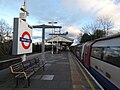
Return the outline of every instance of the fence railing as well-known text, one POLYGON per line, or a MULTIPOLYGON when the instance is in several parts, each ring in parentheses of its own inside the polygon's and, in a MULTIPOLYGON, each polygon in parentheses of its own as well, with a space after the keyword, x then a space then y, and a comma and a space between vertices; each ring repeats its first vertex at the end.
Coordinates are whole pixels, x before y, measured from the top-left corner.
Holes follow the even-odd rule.
POLYGON ((23 59, 20 58, 12 58, 12 59, 1 61, 0 62, 0 70, 6 69, 7 68, 11 65, 19 62, 23 59))

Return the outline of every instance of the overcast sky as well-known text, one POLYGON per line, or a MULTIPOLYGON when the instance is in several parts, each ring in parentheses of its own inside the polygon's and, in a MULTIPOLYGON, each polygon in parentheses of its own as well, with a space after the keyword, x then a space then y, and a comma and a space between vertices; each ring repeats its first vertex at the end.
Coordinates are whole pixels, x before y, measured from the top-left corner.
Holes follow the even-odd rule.
MULTIPOLYGON (((59 23, 56 25, 60 25, 64 28, 62 28, 62 32, 64 32, 68 31, 68 36, 74 38, 72 37, 76 38, 81 32, 81 27, 89 23, 94 22, 95 18, 101 16, 110 16, 115 24, 115 29, 119 29, 120 27, 120 4, 119 2, 120 0, 26 0, 27 2, 27 10, 29 11, 30 15, 31 16, 27 17, 27 21, 30 25, 43 24, 48 24, 49 21, 56 21, 59 23)), ((15 17, 19 17, 20 9, 20 8, 23 4, 24 0, 0 0, 0 19, 3 19, 11 25, 13 25, 13 18, 15 17)), ((41 30, 34 30, 33 35, 37 42, 38 40, 39 42, 41 35, 41 30)), ((51 30, 46 30, 46 36, 47 38, 50 32, 51 34, 51 30)))

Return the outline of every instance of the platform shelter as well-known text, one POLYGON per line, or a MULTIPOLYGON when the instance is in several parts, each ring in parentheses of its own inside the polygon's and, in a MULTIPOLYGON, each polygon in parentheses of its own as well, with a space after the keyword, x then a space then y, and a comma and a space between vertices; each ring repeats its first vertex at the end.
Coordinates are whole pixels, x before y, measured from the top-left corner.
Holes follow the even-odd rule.
POLYGON ((73 39, 70 38, 66 36, 61 35, 58 35, 54 36, 52 38, 48 38, 46 41, 48 42, 46 43, 50 43, 55 47, 59 49, 57 50, 68 50, 70 45, 73 43, 73 39))

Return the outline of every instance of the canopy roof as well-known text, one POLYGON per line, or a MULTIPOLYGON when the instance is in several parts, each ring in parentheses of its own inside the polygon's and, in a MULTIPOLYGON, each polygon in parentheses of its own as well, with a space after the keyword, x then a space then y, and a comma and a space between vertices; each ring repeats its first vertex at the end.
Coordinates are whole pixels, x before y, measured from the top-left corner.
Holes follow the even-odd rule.
POLYGON ((72 43, 73 41, 74 40, 65 36, 57 35, 59 36, 55 36, 51 38, 47 39, 47 42, 58 42, 56 41, 61 42, 65 42, 72 43))

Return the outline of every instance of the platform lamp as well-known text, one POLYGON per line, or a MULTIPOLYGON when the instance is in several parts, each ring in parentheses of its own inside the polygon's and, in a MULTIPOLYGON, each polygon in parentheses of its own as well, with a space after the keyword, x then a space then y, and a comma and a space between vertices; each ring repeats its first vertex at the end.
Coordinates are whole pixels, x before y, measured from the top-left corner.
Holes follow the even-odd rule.
POLYGON ((25 21, 26 21, 26 17, 29 16, 29 13, 26 9, 26 0, 24 0, 24 4, 21 6, 20 10, 24 12, 21 12, 20 14, 20 18, 25 21))

